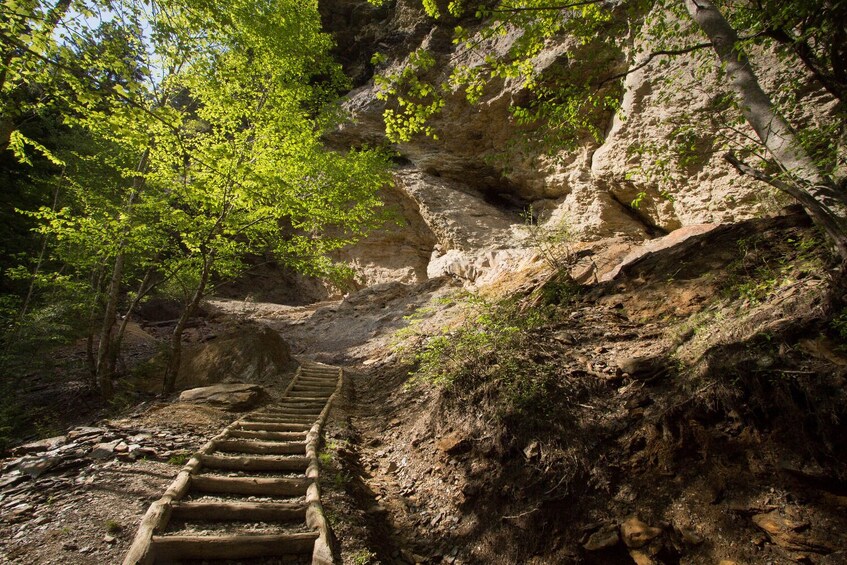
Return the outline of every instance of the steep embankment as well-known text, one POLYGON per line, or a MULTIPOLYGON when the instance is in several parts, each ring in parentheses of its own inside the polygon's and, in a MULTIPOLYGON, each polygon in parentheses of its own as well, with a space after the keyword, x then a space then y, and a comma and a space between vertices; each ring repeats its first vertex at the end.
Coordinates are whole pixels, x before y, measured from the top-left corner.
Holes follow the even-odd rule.
POLYGON ((351 366, 354 376, 328 438, 327 507, 346 564, 370 555, 374 562, 533 563, 793 563, 840 563, 847 557, 844 513, 847 474, 844 383, 847 361, 843 351, 841 295, 826 252, 804 215, 795 213, 784 217, 695 230, 652 242, 615 267, 598 251, 599 282, 554 292, 544 263, 480 289, 488 304, 469 308, 463 289, 452 279, 433 280, 422 286, 384 284, 310 311, 256 306, 252 315, 273 325, 298 349, 351 366), (408 372, 421 366, 413 358, 445 330, 448 340, 461 346, 439 360, 454 371, 450 381, 413 380, 408 372), (518 312, 496 306, 498 295, 519 298, 518 312), (473 345, 487 334, 499 336, 496 347, 473 345), (539 323, 526 324, 532 310, 545 313, 539 323))

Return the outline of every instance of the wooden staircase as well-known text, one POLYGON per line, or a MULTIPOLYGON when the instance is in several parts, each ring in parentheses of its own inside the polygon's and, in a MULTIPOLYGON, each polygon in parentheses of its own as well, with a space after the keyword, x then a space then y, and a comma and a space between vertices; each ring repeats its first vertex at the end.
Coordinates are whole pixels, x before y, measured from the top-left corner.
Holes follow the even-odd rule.
POLYGON ((279 402, 249 414, 232 424, 205 445, 190 459, 160 499, 152 504, 143 519, 132 545, 123 562, 128 565, 190 561, 216 561, 266 559, 282 562, 328 565, 333 562, 328 529, 319 498, 317 449, 322 427, 343 383, 343 372, 340 368, 308 362, 300 367, 279 402))

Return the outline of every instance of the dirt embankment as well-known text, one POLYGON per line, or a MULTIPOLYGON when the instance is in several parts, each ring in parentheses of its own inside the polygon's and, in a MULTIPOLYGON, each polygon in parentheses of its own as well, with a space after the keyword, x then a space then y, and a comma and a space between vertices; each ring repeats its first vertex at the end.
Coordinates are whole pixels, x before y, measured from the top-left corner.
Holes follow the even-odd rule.
POLYGON ((347 404, 328 440, 336 477, 326 504, 341 540, 345 563, 636 563, 847 563, 847 444, 845 380, 847 373, 840 283, 831 277, 829 258, 805 220, 797 216, 720 227, 632 262, 612 281, 590 287, 544 326, 534 330, 512 356, 522 366, 556 365, 556 403, 504 414, 506 388, 480 379, 443 389, 408 380, 412 366, 398 362, 364 368, 352 381, 347 404))

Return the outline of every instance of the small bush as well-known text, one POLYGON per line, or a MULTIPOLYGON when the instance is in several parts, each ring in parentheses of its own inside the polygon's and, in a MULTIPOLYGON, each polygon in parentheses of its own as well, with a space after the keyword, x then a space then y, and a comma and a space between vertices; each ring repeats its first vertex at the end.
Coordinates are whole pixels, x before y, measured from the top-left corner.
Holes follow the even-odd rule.
POLYGON ((470 312, 464 324, 446 333, 429 338, 417 355, 417 368, 411 381, 428 383, 445 389, 449 397, 470 405, 483 406, 517 435, 529 436, 540 430, 549 430, 572 420, 571 405, 582 397, 590 386, 585 379, 575 378, 567 372, 557 358, 556 347, 547 343, 548 330, 561 311, 554 306, 539 306, 527 308, 514 300, 490 302, 476 296, 469 304, 470 312))
POLYGON ((355 552, 351 555, 352 563, 355 565, 368 565, 374 562, 376 554, 366 549, 362 549, 355 552))
POLYGON ((190 458, 190 454, 186 453, 177 453, 179 454, 174 454, 170 456, 167 462, 169 464, 177 466, 181 466, 185 464, 190 458))

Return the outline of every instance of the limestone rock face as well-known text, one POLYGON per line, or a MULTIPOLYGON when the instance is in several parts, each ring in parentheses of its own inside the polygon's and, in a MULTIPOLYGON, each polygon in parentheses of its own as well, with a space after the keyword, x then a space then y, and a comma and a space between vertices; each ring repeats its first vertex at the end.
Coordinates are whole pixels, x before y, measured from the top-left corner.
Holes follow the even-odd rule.
POLYGON ((358 282, 366 286, 370 286, 393 281, 409 284, 417 283, 427 280, 427 267, 430 256, 438 241, 437 237, 422 216, 419 203, 399 186, 392 186, 383 192, 382 198, 391 216, 384 227, 375 231, 356 245, 339 252, 336 257, 351 264, 358 274, 358 282))
MULTIPOLYGON (((726 148, 737 146, 752 133, 724 99, 725 89, 710 49, 692 55, 668 59, 660 57, 626 77, 620 115, 591 115, 591 122, 606 135, 599 141, 587 136, 568 149, 545 148, 523 137, 533 126, 518 126, 510 112, 510 104, 528 102, 531 96, 517 79, 495 79, 485 87, 479 104, 468 105, 462 92, 445 92, 443 111, 430 121, 439 139, 420 136, 395 146, 405 164, 396 174, 396 192, 388 197, 399 205, 406 226, 386 229, 347 252, 365 285, 397 280, 408 282, 450 273, 469 282, 480 280, 496 270, 526 262, 536 252, 524 232, 521 211, 530 208, 542 224, 567 231, 574 241, 585 242, 622 238, 633 241, 656 237, 686 226, 732 222, 776 212, 785 204, 759 183, 739 176, 721 157, 726 148), (685 155, 675 163, 663 162, 658 156, 669 151, 685 155)), ((478 24, 471 18, 460 20, 445 15, 437 21, 425 16, 419 0, 400 0, 376 9, 365 0, 321 0, 324 24, 338 41, 337 53, 355 86, 343 103, 350 119, 327 138, 337 148, 385 143, 383 111, 394 102, 380 100, 372 76, 400 71, 416 49, 428 49, 437 63, 420 78, 436 84, 445 83, 453 64, 481 65, 482 56, 453 45, 451 32, 457 23, 473 34, 478 24), (382 60, 375 67, 370 58, 379 51, 382 60)), ((599 42, 585 47, 565 37, 548 40, 534 63, 537 72, 551 84, 580 81, 579 49, 600 49, 599 42)), ((808 82, 801 69, 761 49, 753 54, 763 86, 770 92, 795 79, 808 82)), ((833 109, 833 101, 812 87, 798 100, 794 122, 816 124, 833 109)), ((482 40, 494 54, 505 54, 520 37, 520 29, 509 29, 503 36, 482 40)), ((610 76, 625 70, 628 53, 604 47, 601 56, 610 76)), ((624 49, 642 54, 651 51, 650 38, 624 49)))

